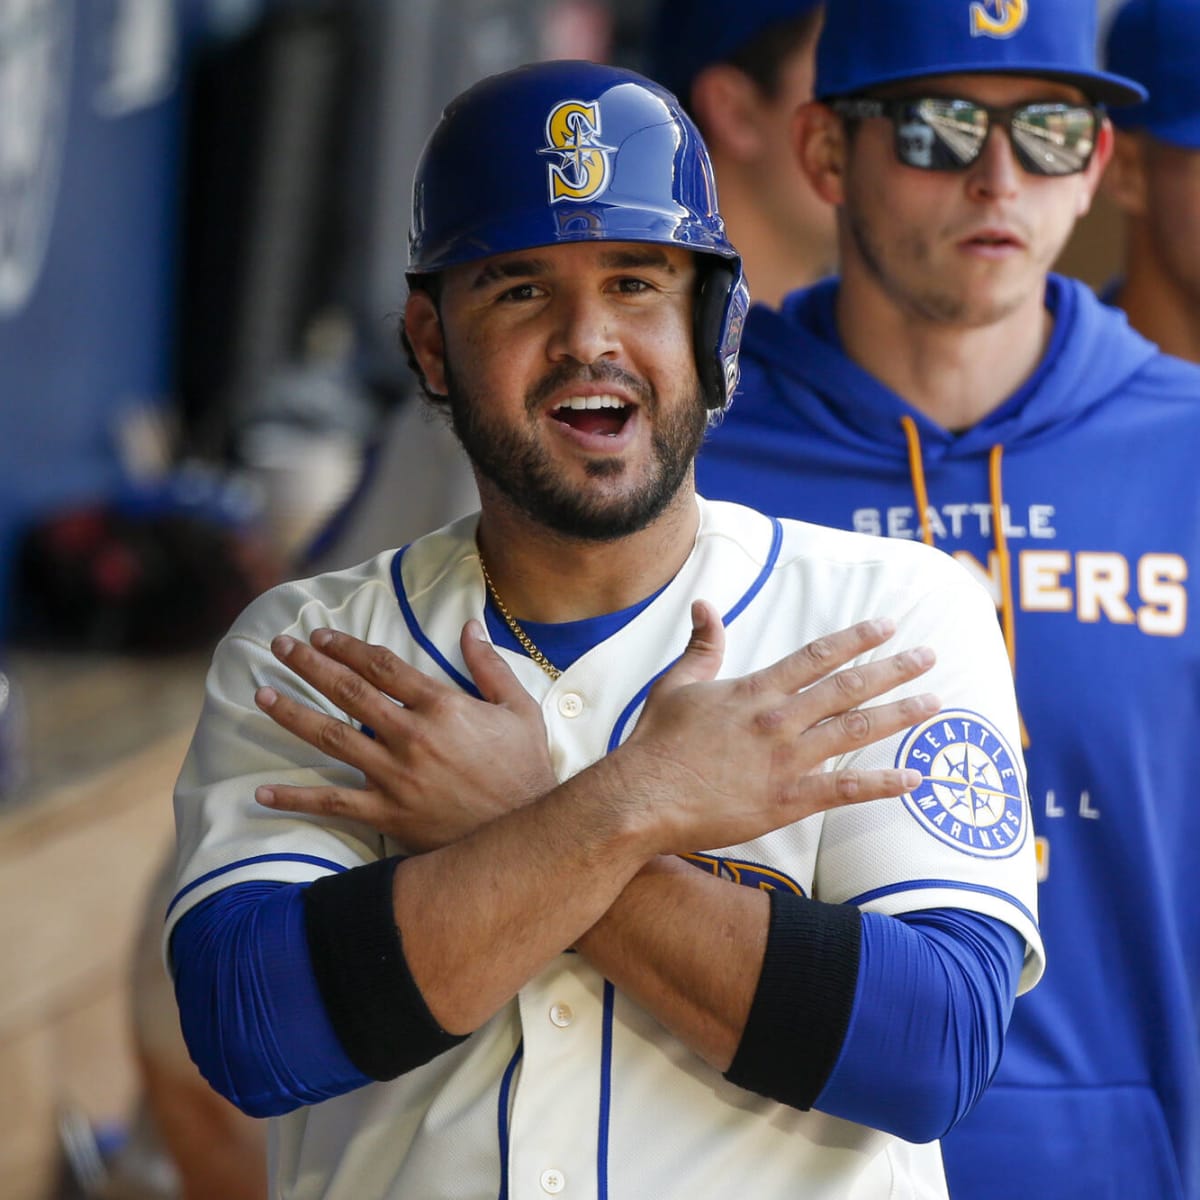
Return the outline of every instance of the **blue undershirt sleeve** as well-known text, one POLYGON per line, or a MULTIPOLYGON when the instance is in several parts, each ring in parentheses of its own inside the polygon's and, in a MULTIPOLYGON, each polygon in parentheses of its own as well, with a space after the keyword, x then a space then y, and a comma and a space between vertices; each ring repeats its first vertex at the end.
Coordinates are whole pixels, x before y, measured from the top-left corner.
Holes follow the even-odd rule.
POLYGON ((314 974, 306 934, 304 895, 309 885, 253 882, 235 885, 207 899, 181 917, 172 935, 171 952, 182 1029, 190 1053, 209 1085, 248 1114, 259 1117, 276 1115, 338 1095, 372 1082, 349 1059, 331 1025, 314 974))
POLYGON ((853 1006, 841 1051, 813 1106, 821 1111, 894 1133, 911 1142, 926 1142, 942 1136, 971 1109, 990 1082, 998 1066, 1024 956, 1025 943, 1019 932, 1000 920, 962 909, 937 909, 892 916, 863 912, 859 972, 853 1006))

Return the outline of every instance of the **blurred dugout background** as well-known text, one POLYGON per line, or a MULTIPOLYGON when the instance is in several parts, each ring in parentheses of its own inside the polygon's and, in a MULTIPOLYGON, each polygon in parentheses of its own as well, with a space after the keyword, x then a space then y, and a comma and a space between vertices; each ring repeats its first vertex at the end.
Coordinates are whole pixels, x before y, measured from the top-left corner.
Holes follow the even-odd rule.
MULTIPOLYGON (((0 1081, 0 1196, 21 1200, 102 1194, 109 1162, 137 1140, 149 1040, 163 1010, 152 1013, 155 961, 132 967, 139 926, 154 919, 153 884, 171 840, 170 789, 199 706, 202 673, 213 642, 253 594, 288 574, 364 557, 389 521, 396 544, 472 503, 450 436, 423 423, 394 331, 404 292, 409 179, 423 140, 445 102, 480 76, 535 58, 584 57, 636 66, 653 0, 0 0, 0 1081), (381 471, 397 479, 406 510, 370 514, 367 483, 381 471)), ((1064 267, 1100 285, 1117 263, 1116 224, 1101 204, 1070 246, 1064 267)), ((183 1195, 170 1163, 145 1153, 139 1195, 183 1195)))

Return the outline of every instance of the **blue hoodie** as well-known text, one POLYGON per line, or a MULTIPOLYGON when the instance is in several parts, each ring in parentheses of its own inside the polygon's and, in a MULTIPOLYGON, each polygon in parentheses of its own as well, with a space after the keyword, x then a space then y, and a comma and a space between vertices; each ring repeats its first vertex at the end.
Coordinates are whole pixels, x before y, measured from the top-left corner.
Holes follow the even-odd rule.
POLYGON ((697 465, 698 490, 774 513, 886 536, 923 537, 956 556, 994 591, 1013 656, 1041 869, 1040 916, 1049 964, 1041 985, 1017 1003, 996 1081, 977 1106, 942 1142, 955 1198, 1200 1199, 1200 894, 1193 891, 1200 836, 1200 630, 1193 621, 1200 584, 1200 369, 1162 354, 1076 281, 1050 276, 1046 304, 1056 319, 1050 345, 1034 376, 978 425, 958 435, 941 428, 844 356, 835 326, 836 280, 790 296, 779 313, 756 305, 746 325, 739 393, 724 422, 710 433, 697 465), (915 496, 927 495, 925 530, 915 496))

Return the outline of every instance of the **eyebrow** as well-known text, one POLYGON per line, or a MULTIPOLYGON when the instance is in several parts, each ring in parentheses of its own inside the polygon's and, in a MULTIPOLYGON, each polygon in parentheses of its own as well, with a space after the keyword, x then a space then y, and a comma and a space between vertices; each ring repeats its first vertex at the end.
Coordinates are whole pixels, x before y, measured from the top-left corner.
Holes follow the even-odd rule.
POLYGON ((611 268, 625 268, 654 267, 674 273, 678 270, 660 247, 648 245, 644 247, 614 249, 605 253, 601 259, 602 265, 611 268))
MULTIPOLYGON (((551 272, 549 259, 533 257, 520 257, 488 261, 473 278, 469 286, 471 290, 482 289, 496 282, 511 279, 524 279, 551 272)), ((659 246, 648 245, 643 247, 611 249, 603 252, 600 258, 600 265, 607 269, 653 268, 676 274, 678 269, 659 246)))
POLYGON ((533 258, 510 258, 497 261, 493 260, 486 263, 471 281, 470 288, 474 290, 487 286, 497 281, 515 278, 526 278, 543 273, 548 269, 548 260, 533 258))

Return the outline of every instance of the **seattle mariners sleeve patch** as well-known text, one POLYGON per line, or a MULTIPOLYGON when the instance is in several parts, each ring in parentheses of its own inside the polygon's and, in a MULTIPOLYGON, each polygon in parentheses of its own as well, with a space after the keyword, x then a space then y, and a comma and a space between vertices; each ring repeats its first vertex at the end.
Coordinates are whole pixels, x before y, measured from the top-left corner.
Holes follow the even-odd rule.
POLYGON ((1014 854, 1023 844, 1028 831, 1029 818, 1021 768, 1018 761, 994 725, 970 710, 946 710, 910 730, 897 753, 896 765, 921 771, 922 783, 902 798, 911 815, 934 837, 960 850, 980 857, 1001 858, 1014 854))

